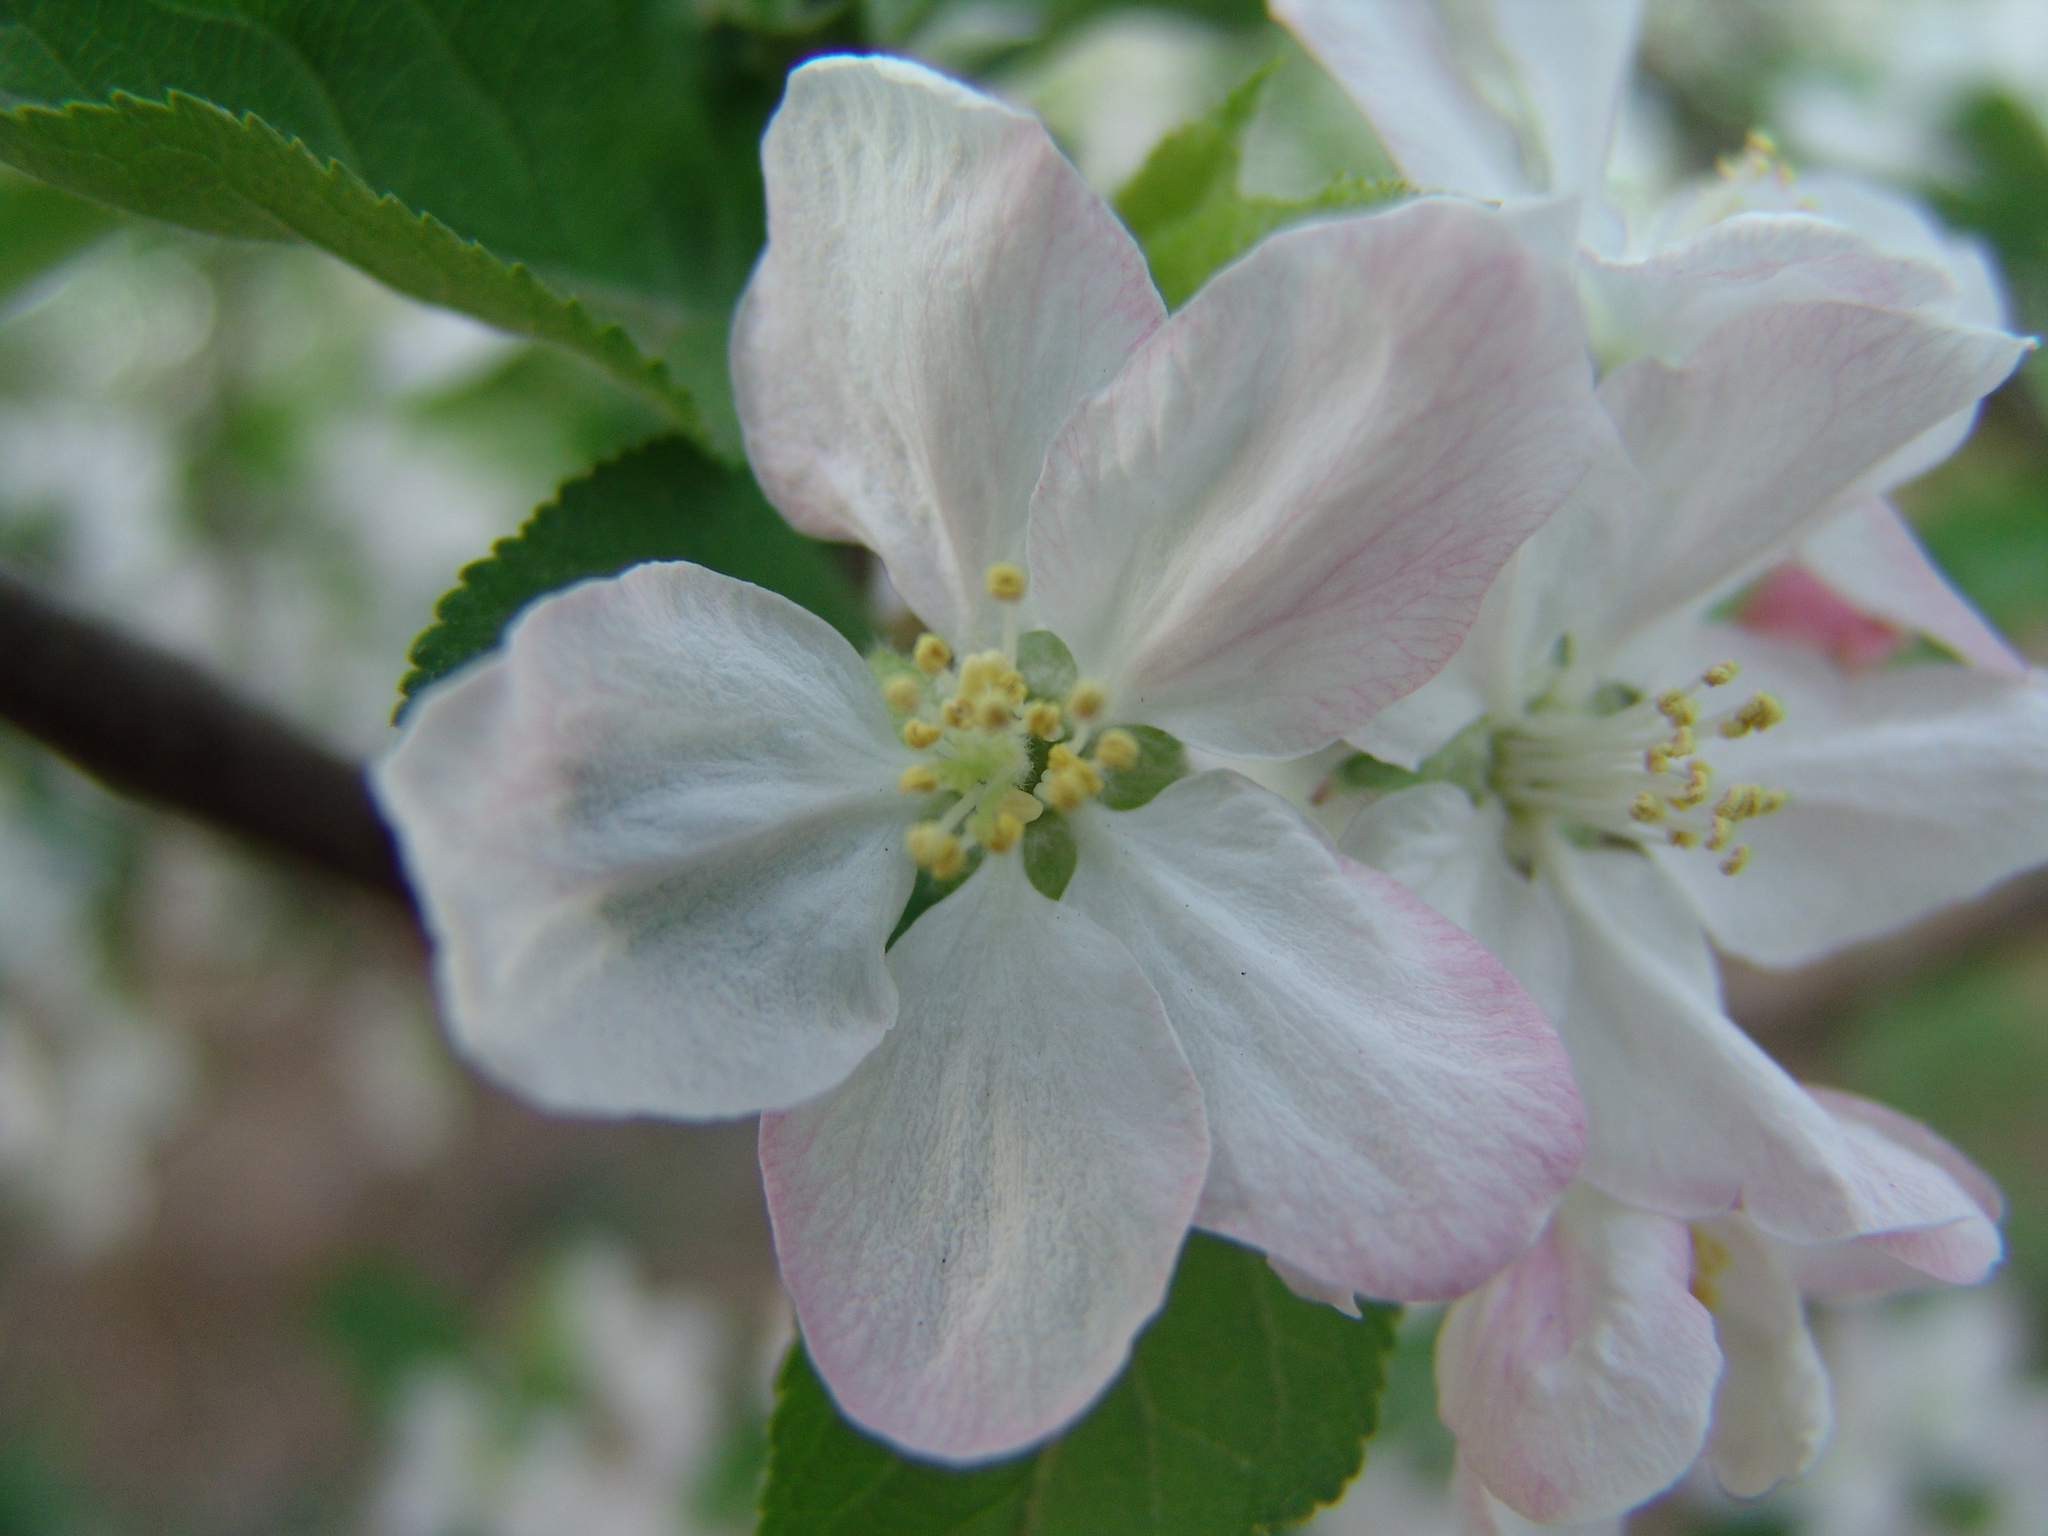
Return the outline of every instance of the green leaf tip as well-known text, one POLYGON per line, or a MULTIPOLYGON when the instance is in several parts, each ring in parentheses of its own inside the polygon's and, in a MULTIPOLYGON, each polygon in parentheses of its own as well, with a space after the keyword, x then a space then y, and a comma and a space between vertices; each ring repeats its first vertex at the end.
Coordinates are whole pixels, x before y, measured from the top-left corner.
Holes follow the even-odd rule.
POLYGON ((800 1344, 793 1348, 779 1376, 759 1536, 1117 1536, 1245 1536, 1298 1522, 1337 1497, 1363 1464, 1365 1442, 1373 1432, 1399 1308, 1367 1306, 1361 1321, 1292 1295, 1257 1254, 1203 1233, 1190 1234, 1166 1306, 1138 1339, 1125 1372, 1084 1419, 1038 1450, 991 1466, 955 1471, 907 1459, 841 1420, 800 1344))
POLYGON ((1238 186, 1243 137, 1280 62, 1269 61, 1235 88, 1207 115, 1168 134, 1115 199, 1116 210, 1143 247, 1154 280, 1169 306, 1177 309, 1212 275, 1272 232, 1305 218, 1359 210, 1395 200, 1413 191, 1405 182, 1340 176, 1304 198, 1280 198, 1242 193, 1238 186))
POLYGON ((760 585, 812 610, 859 646, 873 638, 865 604, 854 583, 827 547, 796 532, 769 506, 747 471, 715 460, 684 436, 657 438, 567 483, 511 537, 497 541, 489 556, 462 569, 458 585, 437 601, 435 622, 412 644, 411 670, 401 682, 400 716, 423 688, 496 646, 510 622, 531 602, 580 580, 614 575, 644 561, 682 559, 760 585))
POLYGON ((588 359, 627 387, 652 399, 699 441, 709 441, 696 403, 660 360, 643 353, 619 325, 598 320, 579 299, 558 294, 523 264, 503 261, 482 245, 387 192, 379 193, 339 159, 319 160, 300 138, 288 138, 251 111, 238 116, 201 98, 173 89, 160 101, 116 91, 107 102, 73 101, 58 107, 23 105, 0 111, 0 158, 48 184, 120 208, 218 235, 261 240, 302 240, 327 251, 410 298, 457 310, 502 330, 559 345, 588 359))

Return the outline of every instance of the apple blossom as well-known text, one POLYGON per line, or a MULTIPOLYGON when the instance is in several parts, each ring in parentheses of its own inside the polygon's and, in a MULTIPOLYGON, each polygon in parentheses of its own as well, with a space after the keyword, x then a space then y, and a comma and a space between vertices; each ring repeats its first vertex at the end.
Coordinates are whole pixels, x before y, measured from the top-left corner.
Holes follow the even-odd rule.
POLYGON ((779 1255, 813 1361, 849 1416, 912 1451, 961 1462, 1007 1453, 1060 1429, 1112 1379, 1164 1289, 1191 1221, 1373 1295, 1443 1298, 1477 1285, 1531 1242, 1581 1153, 1583 1128, 1564 1053, 1525 995, 1480 947, 1390 880, 1342 857, 1284 802, 1223 771, 1125 793, 1172 741, 1279 757, 1325 745, 1425 679, 1457 645, 1502 562, 1583 477, 1600 434, 1572 295, 1501 219, 1473 206, 1435 201, 1277 236, 1166 317, 1136 246, 1033 120, 910 63, 841 57, 796 70, 764 143, 770 239, 734 325, 735 388, 749 456, 770 499, 802 529, 866 542, 930 629, 908 655, 863 659, 825 624, 775 595, 688 564, 649 565, 545 599, 514 624, 502 649, 427 695, 378 779, 437 938, 441 996, 455 1038, 487 1071, 559 1110, 701 1118, 762 1112, 761 1159, 779 1255), (950 890, 890 945, 919 864, 950 890))

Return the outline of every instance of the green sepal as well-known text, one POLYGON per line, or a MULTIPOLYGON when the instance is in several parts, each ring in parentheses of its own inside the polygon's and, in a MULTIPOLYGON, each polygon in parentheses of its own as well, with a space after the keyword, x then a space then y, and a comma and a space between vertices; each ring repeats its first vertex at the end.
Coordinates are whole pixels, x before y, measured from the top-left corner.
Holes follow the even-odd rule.
POLYGON ((874 1536, 1245 1536, 1298 1522, 1337 1496, 1362 1465, 1365 1441, 1373 1432, 1398 1308, 1367 1306, 1361 1321, 1292 1295, 1257 1254, 1196 1232, 1187 1243, 1165 1308, 1140 1337, 1124 1373, 1085 1418, 1042 1448, 1010 1461, 962 1471, 911 1461, 841 1420, 800 1344, 793 1348, 779 1376, 759 1536, 874 1536))
POLYGON ((984 854, 977 848, 969 852, 966 863, 959 875, 940 881, 928 870, 920 868, 917 872, 913 889, 885 945, 885 950, 894 946, 920 916, 958 889, 979 867, 984 854))
POLYGON ((1206 116, 1168 134, 1115 199, 1116 210, 1143 247, 1154 281, 1170 307, 1178 308, 1213 274, 1273 231, 1306 218, 1373 207, 1410 194, 1413 189, 1399 179, 1371 180, 1341 175, 1304 198, 1249 197, 1238 189, 1243 137, 1278 64, 1274 60, 1253 73, 1206 116))
POLYGON ((1163 730, 1148 725, 1124 725, 1118 728, 1137 740, 1139 760, 1129 769, 1103 771, 1104 787, 1100 796, 1101 803, 1111 810, 1128 811, 1147 804, 1169 785, 1190 772, 1180 740, 1163 730))
POLYGON ((1057 635, 1048 630, 1033 630, 1020 635, 1017 651, 1017 669, 1023 675, 1031 697, 1063 704, 1078 680, 1078 667, 1070 651, 1057 635))
POLYGON ((1071 824, 1061 813, 1048 807, 1034 820, 1025 825, 1021 847, 1025 872, 1033 887, 1052 901, 1060 900, 1077 866, 1078 850, 1071 824))
POLYGON ((610 576, 649 560, 687 560, 778 592, 824 618, 855 644, 865 645, 873 636, 861 595, 828 548, 795 532, 770 508, 748 473, 716 461, 686 438, 668 435, 627 453, 562 486, 555 500, 538 509, 515 536, 497 541, 488 557, 463 568, 458 585, 436 603, 436 621, 412 644, 412 669, 401 683, 401 714, 421 689, 494 647, 513 618, 534 600, 582 579, 610 576))
POLYGON ((1355 752, 1338 765, 1335 775, 1338 786, 1344 789, 1380 793, 1390 793, 1425 781, 1422 774, 1376 758, 1364 752, 1355 752))

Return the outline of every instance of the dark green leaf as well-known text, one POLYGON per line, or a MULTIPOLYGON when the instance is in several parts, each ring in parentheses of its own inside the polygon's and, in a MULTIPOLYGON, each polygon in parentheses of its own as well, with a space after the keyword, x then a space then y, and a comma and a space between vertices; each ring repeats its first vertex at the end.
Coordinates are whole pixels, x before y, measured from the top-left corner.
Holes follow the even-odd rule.
POLYGON ((1362 1322, 1292 1296, 1257 1255, 1203 1234, 1192 1234, 1166 1307, 1141 1336, 1125 1373, 1086 1418, 1046 1447, 1015 1460, 962 1473, 909 1461, 842 1421, 799 1345, 780 1375, 760 1536, 1234 1536, 1298 1521, 1336 1497, 1362 1464, 1364 1443, 1375 1427, 1383 1358, 1392 1345, 1397 1308, 1368 1308, 1362 1322))
POLYGON ((1022 840, 1022 857, 1027 878, 1040 893, 1053 900, 1059 900, 1071 879, 1077 863, 1078 851, 1071 825, 1058 811, 1047 807, 1035 820, 1026 824, 1022 840))
POLYGON ((1078 668, 1067 646, 1051 631, 1028 631, 1018 639, 1017 667, 1024 677, 1031 696, 1063 703, 1078 681, 1078 668))
POLYGON ((714 461, 685 439, 671 436, 644 445, 563 486, 556 500, 540 508, 514 537, 498 541, 489 557, 470 565, 436 607, 436 622, 413 643, 412 670, 400 686, 408 701, 422 688, 496 645, 507 624, 531 601, 583 578, 612 575, 643 561, 686 559, 781 593, 823 617, 859 645, 872 638, 860 595, 829 549, 796 533, 767 505, 749 474, 714 461))
POLYGON ((239 0, 235 5, 169 5, 157 0, 7 0, 0 4, 0 95, 16 108, 0 116, 0 157, 70 191, 219 234, 312 240, 411 294, 574 347, 671 402, 677 395, 602 324, 561 314, 564 295, 639 327, 651 346, 710 381, 727 312, 762 238, 757 137, 780 88, 779 59, 745 66, 668 0, 399 0, 344 6, 325 0, 239 0))
POLYGON ((1113 810, 1131 810, 1146 804, 1171 783, 1189 773, 1184 750, 1178 739, 1158 728, 1144 725, 1126 725, 1119 728, 1137 740, 1140 758, 1130 769, 1104 771, 1105 786, 1100 797, 1102 804, 1113 810))
POLYGON ((5 298, 109 232, 118 222, 118 217, 105 208, 10 173, 0 184, 0 300, 5 298))
POLYGON ((1405 183, 1340 176, 1307 197, 1296 199, 1244 195, 1238 188, 1243 136, 1276 65, 1268 63, 1234 90, 1209 115, 1166 136, 1116 199, 1117 210, 1143 246, 1155 282, 1169 305, 1178 308, 1214 272, 1236 258, 1269 233, 1305 218, 1377 205, 1408 193, 1405 183))
POLYGON ((1408 787, 1423 781, 1421 774, 1378 759, 1362 752, 1355 752, 1340 763, 1335 775, 1340 786, 1347 789, 1384 793, 1408 787))

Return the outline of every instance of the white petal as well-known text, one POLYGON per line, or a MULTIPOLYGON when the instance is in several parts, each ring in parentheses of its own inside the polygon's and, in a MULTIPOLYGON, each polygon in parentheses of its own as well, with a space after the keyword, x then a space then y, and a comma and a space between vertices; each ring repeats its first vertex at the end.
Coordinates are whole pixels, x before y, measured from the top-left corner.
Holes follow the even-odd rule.
POLYGON ((1693 900, 1719 946, 1766 965, 1798 965, 1843 945, 1878 935, 2048 860, 2048 676, 2013 682, 1960 666, 1914 665, 1848 675, 1806 650, 1720 626, 1708 626, 1697 641, 1697 654, 1739 660, 1745 668, 1739 685, 1772 691, 1789 710, 1785 723, 1767 732, 1703 747, 1721 783, 1755 782, 1789 791, 1785 809, 1739 828, 1753 855, 1741 877, 1724 878, 1710 859, 1665 849, 1656 856, 1693 900))
POLYGON ((1582 478, 1604 427, 1590 394, 1576 304, 1568 290, 1491 212, 1435 201, 1282 233, 1212 280, 1142 347, 1112 386, 1080 406, 1054 446, 1033 504, 1029 561, 1041 612, 1088 672, 1111 686, 1113 712, 1153 722, 1208 750, 1246 757, 1296 756, 1329 743, 1426 679, 1456 649, 1499 567, 1582 478))
POLYGON ((1584 1135, 1564 1054, 1533 1004, 1480 946, 1387 878, 1344 860, 1284 801, 1220 770, 1181 781, 1136 812, 1092 811, 1080 828, 1080 860, 1065 899, 1124 942, 1158 990, 1204 1092, 1214 1153, 1198 1223, 1262 1249, 1323 1281, 1376 1297, 1443 1299, 1471 1288, 1528 1244, 1574 1171, 1584 1135))
POLYGON ((1752 308, 1720 326, 1676 368, 1646 357, 1624 365, 1605 378, 1599 390, 1644 481, 1647 510, 1612 577, 1625 598, 1614 632, 1623 637, 1710 596, 1817 527, 1894 449, 1987 393, 2008 375, 2023 350, 2017 339, 1854 304, 1822 301, 1752 308))
POLYGON ((858 1423, 913 1452, 953 1462, 1001 1456, 1057 1431, 1084 1409, 1124 1365, 1134 1333, 1161 1303, 1200 1190, 1208 1153, 1201 1096, 1154 992, 1124 949, 1081 914, 1032 890, 1015 858, 994 857, 956 893, 925 914, 889 954, 903 1001, 897 1027, 838 1090, 762 1123, 761 1157, 781 1265, 811 1354, 841 1408, 858 1423))
POLYGON ((1047 446, 1077 400, 1104 385, 1165 314, 1137 245, 1032 118, 904 60, 830 57, 793 72, 763 146, 770 240, 735 320, 732 364, 748 456, 770 499, 803 530, 828 537, 856 537, 876 550, 912 610, 959 645, 981 643, 990 625, 983 580, 988 563, 1022 559, 1025 517, 1047 446))
POLYGON ((1630 851, 1580 851, 1552 834, 1540 850, 1542 878, 1571 937, 1571 995, 1552 1017, 1568 1044, 1593 1131, 1582 1177, 1630 1204, 1692 1219, 1740 1207, 1773 1235, 1810 1243, 1953 1221, 1975 1214, 1974 1202, 1944 1171, 1883 1137, 1840 1123, 1768 1058, 1720 1009, 1713 963, 1697 919, 1680 893, 1650 860, 1630 851))
POLYGON ((1455 1464, 1451 1489, 1453 1503, 1459 1520, 1461 1536, 1624 1536, 1625 1517, 1582 1522, 1540 1524, 1528 1521, 1493 1497, 1461 1457, 1455 1464))
POLYGON ((1699 1225, 1701 1291, 1710 1299, 1717 1341, 1726 1363, 1715 1397, 1709 1460, 1721 1485, 1736 1497, 1753 1498, 1808 1469, 1828 1440, 1833 1421, 1829 1382, 1805 1320, 1799 1292, 1774 1257, 1770 1246, 1752 1224, 1738 1216, 1699 1225))
POLYGON ((1799 561, 1863 613, 1939 641, 1976 668, 2009 678, 2023 677, 2027 663, 1991 627, 1930 559, 1907 523, 1889 503, 1875 497, 1834 518, 1800 545, 1799 561))
POLYGON ((1539 1522, 1583 1521, 1619 1515, 1670 1485, 1694 1462, 1705 1438, 1721 1359, 1708 1311, 1689 1293, 1693 1247, 1683 1223, 1629 1208, 1581 1185, 1569 1195, 1538 1245, 1482 1289, 1452 1307, 1437 1341, 1436 1366, 1440 1414, 1459 1439, 1459 1457, 1510 1509, 1539 1522))
POLYGON ((913 874, 900 842, 912 809, 893 784, 909 753, 894 738, 873 678, 844 638, 785 598, 686 563, 642 565, 616 580, 589 582, 535 606, 513 628, 502 652, 430 691, 376 780, 435 935, 442 1005, 458 1045, 489 1072, 552 1108, 600 1113, 723 1116, 788 1105, 838 1083, 880 1038, 897 1012, 881 949, 908 895, 913 874))
POLYGON ((1634 0, 1512 0, 1480 9, 1418 0, 1278 0, 1270 9, 1346 87, 1367 115, 1403 174, 1418 185, 1496 199, 1529 192, 1597 192, 1602 183, 1621 86, 1633 48, 1638 8, 1634 0))

